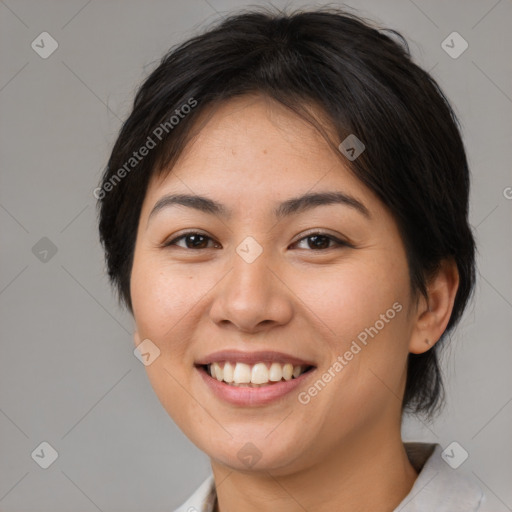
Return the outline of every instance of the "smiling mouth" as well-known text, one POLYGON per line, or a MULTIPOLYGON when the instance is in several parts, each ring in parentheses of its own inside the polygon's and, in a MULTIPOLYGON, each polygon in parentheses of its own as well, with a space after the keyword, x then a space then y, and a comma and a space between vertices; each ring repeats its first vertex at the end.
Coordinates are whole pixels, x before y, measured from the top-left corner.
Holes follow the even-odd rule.
POLYGON ((198 366, 208 375, 220 382, 235 387, 260 387, 272 385, 282 382, 297 379, 302 375, 316 368, 310 365, 294 365, 290 363, 283 364, 276 362, 259 362, 253 365, 240 362, 235 362, 223 361, 198 366))

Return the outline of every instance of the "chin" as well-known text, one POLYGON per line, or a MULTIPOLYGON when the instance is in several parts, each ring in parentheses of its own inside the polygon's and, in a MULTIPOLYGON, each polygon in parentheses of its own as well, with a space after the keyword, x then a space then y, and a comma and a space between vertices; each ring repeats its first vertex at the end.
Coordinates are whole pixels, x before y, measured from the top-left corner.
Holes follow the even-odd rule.
POLYGON ((210 446, 206 444, 196 445, 203 451, 215 462, 236 471, 252 473, 263 472, 271 472, 275 474, 287 474, 297 469, 297 459, 301 456, 296 450, 300 443, 290 440, 289 436, 274 439, 272 443, 265 439, 266 434, 259 432, 252 434, 249 430, 246 436, 238 436, 222 446, 210 446))

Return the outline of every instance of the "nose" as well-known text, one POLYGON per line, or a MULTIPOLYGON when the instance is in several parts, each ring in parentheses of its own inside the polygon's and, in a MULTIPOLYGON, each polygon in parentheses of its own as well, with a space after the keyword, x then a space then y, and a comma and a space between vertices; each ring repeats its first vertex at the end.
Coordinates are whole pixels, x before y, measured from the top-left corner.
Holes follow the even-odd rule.
POLYGON ((252 262, 246 260, 234 250, 231 270, 215 289, 216 294, 210 312, 210 317, 217 325, 230 326, 244 333, 254 333, 270 329, 288 323, 293 316, 293 292, 285 285, 285 280, 278 270, 279 266, 272 262, 265 251, 252 262))

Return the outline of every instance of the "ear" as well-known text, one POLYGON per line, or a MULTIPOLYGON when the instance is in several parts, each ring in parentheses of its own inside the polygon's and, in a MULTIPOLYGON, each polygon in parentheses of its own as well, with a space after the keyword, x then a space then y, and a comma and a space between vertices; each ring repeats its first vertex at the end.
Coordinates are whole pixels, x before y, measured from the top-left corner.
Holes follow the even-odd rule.
POLYGON ((452 259, 447 259, 442 261, 438 270, 432 277, 427 284, 427 290, 428 300, 423 295, 419 298, 415 322, 409 345, 409 352, 417 354, 424 353, 432 347, 440 338, 444 332, 449 321, 452 312, 456 294, 459 284, 459 275, 455 261, 452 259))

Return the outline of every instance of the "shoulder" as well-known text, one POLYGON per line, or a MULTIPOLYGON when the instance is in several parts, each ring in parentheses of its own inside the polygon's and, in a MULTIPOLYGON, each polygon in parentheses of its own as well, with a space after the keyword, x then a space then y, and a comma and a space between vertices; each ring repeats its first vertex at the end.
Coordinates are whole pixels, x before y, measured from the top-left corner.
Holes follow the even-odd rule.
POLYGON ((451 452, 444 452, 440 444, 412 443, 404 443, 409 457, 413 466, 419 471, 418 477, 409 493, 395 510, 395 512, 422 512, 434 510, 438 512, 488 512, 486 497, 478 481, 470 475, 465 473, 457 466, 449 464, 451 458, 457 455, 451 452))
POLYGON ((173 511, 175 512, 212 512, 216 497, 214 479, 213 475, 210 475, 196 490, 190 498, 178 508, 173 511))

